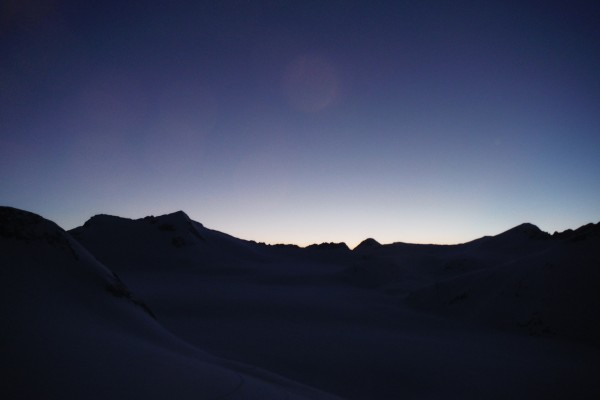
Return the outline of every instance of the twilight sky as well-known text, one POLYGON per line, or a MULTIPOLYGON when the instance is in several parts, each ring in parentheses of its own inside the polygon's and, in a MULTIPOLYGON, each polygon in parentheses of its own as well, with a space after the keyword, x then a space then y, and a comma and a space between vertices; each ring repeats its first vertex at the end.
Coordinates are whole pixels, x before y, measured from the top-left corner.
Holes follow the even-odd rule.
POLYGON ((551 232, 600 220, 600 4, 592 1, 233 1, 2 1, 0 21, 0 203, 37 212, 69 230, 99 212, 134 218, 182 210, 204 225, 246 239, 276 243, 346 242, 352 247, 368 236, 381 242, 456 243, 499 232, 525 221, 551 232))

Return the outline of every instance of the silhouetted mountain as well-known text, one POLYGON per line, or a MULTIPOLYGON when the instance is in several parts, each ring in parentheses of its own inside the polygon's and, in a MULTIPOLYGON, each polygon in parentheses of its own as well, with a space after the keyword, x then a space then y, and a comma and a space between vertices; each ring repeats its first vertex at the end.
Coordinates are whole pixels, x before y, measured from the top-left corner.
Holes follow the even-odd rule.
MULTIPOLYGON (((91 399, 240 398, 269 398, 336 399, 332 396, 295 383, 257 368, 218 358, 189 345, 166 330, 154 319, 146 306, 134 297, 119 278, 87 252, 81 245, 55 224, 31 213, 7 207, 0 207, 0 276, 2 299, 0 306, 2 354, 0 365, 3 374, 0 396, 5 399, 91 399)), ((98 224, 118 226, 131 220, 100 215, 89 221, 88 229, 98 224)), ((171 223, 178 228, 185 219, 180 215, 172 215, 157 222, 171 223)))
POLYGON ((599 290, 600 226, 592 224, 551 236, 528 223, 502 233, 458 245, 380 244, 369 238, 352 251, 343 243, 325 243, 304 248, 288 245, 273 246, 242 240, 207 228, 181 212, 136 220, 99 214, 68 233, 37 215, 9 208, 0 208, 0 280, 3 284, 1 309, 3 353, 0 366, 5 373, 0 392, 2 398, 69 398, 140 398, 323 399, 448 398, 598 398, 600 387, 594 368, 600 358, 599 290))
POLYGON ((211 265, 227 264, 233 259, 255 260, 260 259, 259 247, 256 243, 235 238, 223 233, 205 228, 202 224, 191 220, 183 211, 156 217, 150 216, 136 220, 104 215, 94 216, 81 227, 68 231, 98 257, 103 262, 112 266, 118 271, 131 268, 141 268, 145 269, 160 268, 168 264, 172 268, 185 267, 201 267, 211 265))
POLYGON ((587 224, 575 230, 569 229, 562 232, 555 232, 551 237, 562 240, 577 241, 584 240, 600 236, 600 221, 599 223, 593 224, 594 223, 587 224))
POLYGON ((317 244, 313 244, 306 247, 306 249, 315 250, 337 250, 348 251, 350 250, 348 246, 343 242, 339 243, 329 242, 323 242, 325 243, 317 244))
POLYGON ((523 223, 497 235, 490 237, 485 237, 475 240, 480 242, 489 241, 493 241, 496 243, 505 242, 503 243, 512 242, 522 242, 529 239, 534 240, 543 240, 548 239, 552 236, 547 233, 542 231, 536 226, 530 223, 523 223))
POLYGON ((352 250, 356 251, 360 251, 368 248, 372 248, 381 246, 381 244, 374 239, 372 238, 368 238, 363 241, 357 246, 352 250))

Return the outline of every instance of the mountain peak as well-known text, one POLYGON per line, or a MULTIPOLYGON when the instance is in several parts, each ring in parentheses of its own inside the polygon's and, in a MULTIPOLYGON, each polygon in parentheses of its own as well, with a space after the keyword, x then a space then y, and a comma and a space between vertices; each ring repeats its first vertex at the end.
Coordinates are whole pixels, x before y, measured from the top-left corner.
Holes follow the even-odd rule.
POLYGON ((524 236, 530 239, 545 239, 551 236, 542 230, 534 224, 530 223, 522 223, 496 236, 497 237, 511 237, 516 236, 520 237, 524 236))
POLYGON ((112 215, 106 214, 96 214, 87 220, 83 225, 84 227, 88 227, 93 224, 97 224, 99 223, 101 224, 106 223, 112 221, 131 221, 131 219, 112 215))
POLYGON ((513 229, 521 231, 528 231, 532 230, 541 231, 540 228, 533 224, 528 222, 525 222, 513 228, 513 229))
POLYGON ((185 212, 180 210, 172 213, 166 214, 156 217, 152 216, 148 216, 142 219, 151 222, 159 222, 163 226, 169 225, 175 227, 183 227, 193 229, 194 223, 198 224, 201 228, 203 225, 199 223, 192 220, 185 212))
POLYGON ((372 238, 368 238, 364 240, 359 244, 359 245, 354 248, 354 250, 360 250, 368 248, 372 248, 382 246, 379 242, 372 238))
POLYGON ((556 232, 551 236, 554 238, 563 239, 573 241, 577 241, 584 240, 591 237, 600 237, 600 222, 596 223, 589 223, 578 228, 574 230, 572 229, 568 229, 562 232, 556 232))
MULTIPOLYGON (((155 222, 159 220, 163 222, 167 222, 172 224, 177 223, 189 223, 193 220, 183 211, 180 210, 175 212, 155 217, 154 214, 138 219, 149 222, 155 222)), ((132 219, 106 214, 96 214, 89 219, 83 224, 84 228, 94 224, 104 224, 118 222, 135 221, 132 219)))
POLYGON ((175 212, 163 215, 163 217, 170 217, 177 218, 181 218, 185 220, 190 220, 190 218, 184 211, 180 210, 175 212))
POLYGON ((348 246, 343 242, 338 243, 332 242, 322 242, 324 243, 316 244, 312 244, 306 247, 306 249, 331 250, 349 250, 348 246))

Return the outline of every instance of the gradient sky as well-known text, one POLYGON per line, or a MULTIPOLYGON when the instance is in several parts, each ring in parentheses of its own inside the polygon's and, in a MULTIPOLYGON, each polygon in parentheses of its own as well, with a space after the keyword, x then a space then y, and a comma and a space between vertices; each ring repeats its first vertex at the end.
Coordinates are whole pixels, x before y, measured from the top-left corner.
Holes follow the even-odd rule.
POLYGON ((96 213, 105 213, 134 218, 182 210, 206 226, 249 240, 304 244, 343 240, 353 247, 368 236, 381 242, 456 243, 500 232, 525 221, 550 232, 600 221, 600 3, 591 1, 249 1, 2 1, 0 32, 0 203, 36 212, 70 230, 96 213))

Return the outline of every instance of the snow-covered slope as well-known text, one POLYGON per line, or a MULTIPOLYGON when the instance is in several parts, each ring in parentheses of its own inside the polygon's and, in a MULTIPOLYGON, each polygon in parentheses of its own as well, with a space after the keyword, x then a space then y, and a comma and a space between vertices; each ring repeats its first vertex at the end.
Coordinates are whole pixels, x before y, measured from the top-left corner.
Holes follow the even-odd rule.
POLYGON ((0 318, 2 325, 0 332, 0 399, 280 399, 284 398, 311 399, 330 399, 334 397, 252 366, 216 357, 183 341, 162 327, 155 319, 151 310, 128 290, 124 283, 58 226, 34 214, 6 207, 0 207, 0 318))
POLYGON ((201 268, 209 264, 225 267, 240 261, 253 261, 261 258, 255 243, 241 240, 222 233, 205 228, 199 223, 192 221, 183 211, 157 217, 150 216, 142 219, 135 220, 105 215, 94 216, 81 227, 75 229, 69 232, 75 237, 84 239, 89 250, 98 256, 101 261, 106 261, 111 265, 126 268, 141 268, 145 270, 156 268, 192 269, 201 268))
POLYGON ((593 329, 598 307, 592 287, 598 285, 596 251, 593 243, 581 250, 566 238, 552 237, 527 223, 494 237, 487 237, 458 246, 415 245, 400 243, 385 245, 369 240, 352 251, 341 244, 323 244, 303 249, 292 246, 268 246, 241 240, 204 228, 181 212, 160 217, 132 220, 103 216, 95 217, 71 233, 104 264, 115 270, 146 303, 169 330, 192 345, 218 355, 262 368, 306 385, 350 399, 447 398, 597 398, 600 388, 594 373, 600 351, 585 329, 593 329), (520 281, 530 285, 517 302, 496 294, 520 281), (553 335, 547 335, 537 326, 541 309, 543 321, 553 322, 553 335), (544 270, 547 257, 556 264, 556 277, 544 270), (569 292, 578 288, 582 293, 569 297, 569 292), (588 276, 589 282, 582 284, 581 276, 588 276))
MULTIPOLYGON (((579 239, 558 235, 553 237, 538 230, 528 229, 528 232, 512 230, 493 238, 473 242, 466 246, 471 258, 463 258, 463 264, 457 263, 446 264, 446 268, 450 266, 459 272, 448 271, 448 275, 441 274, 435 282, 411 293, 408 300, 411 304, 446 315, 453 315, 505 329, 523 330, 533 335, 539 335, 588 343, 600 348, 600 292, 598 288, 600 281, 600 236, 590 229, 587 236, 575 236, 579 239), (460 271, 461 266, 470 266, 460 271)), ((600 224, 595 232, 600 232, 600 224)))
POLYGON ((401 243, 379 246, 360 245, 356 251, 362 258, 348 273, 358 282, 362 282, 400 296, 406 296, 406 303, 422 310, 509 330, 521 331, 530 334, 588 343, 600 348, 600 318, 595 317, 600 309, 600 291, 596 290, 600 281, 600 224, 590 224, 577 230, 551 235, 542 231, 533 224, 525 223, 495 236, 487 236, 464 244, 452 246, 417 245, 401 243))
POLYGON ((600 388, 595 369, 600 359, 598 342, 599 224, 551 236, 527 223, 501 234, 456 246, 415 245, 400 243, 382 245, 369 239, 352 251, 342 244, 321 244, 303 249, 293 246, 269 246, 237 239, 204 227, 181 212, 136 220, 100 215, 71 232, 75 238, 45 219, 27 212, 0 207, 1 346, 0 398, 105 398, 258 399, 285 398, 410 399, 599 398, 600 388))

